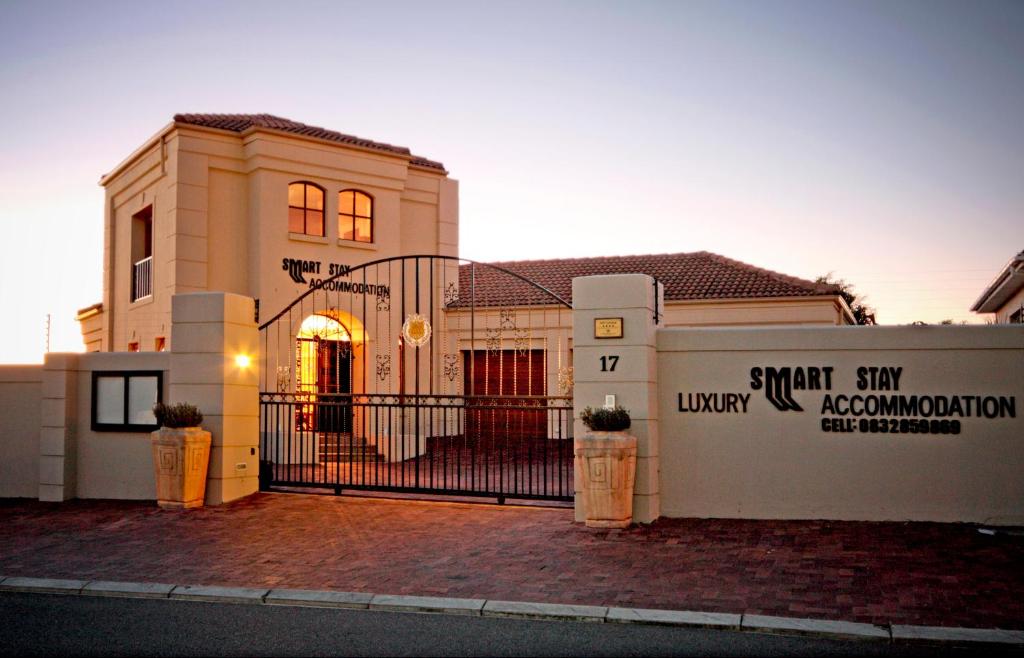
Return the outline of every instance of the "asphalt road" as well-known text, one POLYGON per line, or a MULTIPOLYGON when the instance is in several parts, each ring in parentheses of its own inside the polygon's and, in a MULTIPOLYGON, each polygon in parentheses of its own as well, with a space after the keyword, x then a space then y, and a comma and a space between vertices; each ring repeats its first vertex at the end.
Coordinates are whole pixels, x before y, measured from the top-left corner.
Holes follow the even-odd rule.
POLYGON ((30 594, 1 593, 0 598, 0 655, 169 655, 192 656, 216 655, 477 656, 666 656, 673 655, 738 656, 949 655, 950 648, 839 641, 654 626, 560 622, 354 610, 30 594))

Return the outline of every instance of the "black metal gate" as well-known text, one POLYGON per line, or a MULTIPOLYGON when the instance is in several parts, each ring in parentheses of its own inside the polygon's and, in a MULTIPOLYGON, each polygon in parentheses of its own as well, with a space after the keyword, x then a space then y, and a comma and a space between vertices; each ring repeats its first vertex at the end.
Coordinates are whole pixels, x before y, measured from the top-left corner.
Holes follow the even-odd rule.
POLYGON ((452 257, 419 255, 384 259, 341 270, 333 278, 311 284, 311 288, 261 327, 261 488, 318 487, 340 493, 346 489, 507 498, 571 500, 573 495, 571 321, 570 304, 552 292, 504 268, 452 257))

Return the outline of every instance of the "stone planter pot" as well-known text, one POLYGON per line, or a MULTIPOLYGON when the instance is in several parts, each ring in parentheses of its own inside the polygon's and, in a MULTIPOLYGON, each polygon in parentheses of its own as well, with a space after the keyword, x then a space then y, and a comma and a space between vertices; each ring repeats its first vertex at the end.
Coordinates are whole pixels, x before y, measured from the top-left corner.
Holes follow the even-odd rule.
POLYGON ((156 479, 158 504, 163 508, 176 509, 201 507, 204 503, 211 439, 211 433, 199 427, 177 428, 162 428, 151 433, 151 441, 156 479))
POLYGON ((623 432, 588 432, 584 437, 574 439, 575 472, 581 479, 584 511, 587 527, 604 528, 626 528, 632 523, 632 508, 636 466, 636 437, 623 432))

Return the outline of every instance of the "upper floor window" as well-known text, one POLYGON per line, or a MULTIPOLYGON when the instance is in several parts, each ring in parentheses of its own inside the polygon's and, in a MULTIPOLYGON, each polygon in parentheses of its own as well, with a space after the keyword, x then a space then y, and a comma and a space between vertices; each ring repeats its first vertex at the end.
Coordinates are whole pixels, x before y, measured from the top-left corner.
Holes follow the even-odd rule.
POLYGON ((151 204, 132 216, 131 229, 131 243, 132 277, 131 298, 132 302, 152 296, 153 217, 153 208, 151 204))
POLYGON ((297 182, 289 184, 288 192, 289 202, 289 232, 300 233, 317 236, 324 236, 324 190, 313 183, 297 182))
POLYGON ((368 194, 355 190, 344 190, 339 193, 338 215, 339 237, 346 240, 369 243, 373 242, 373 200, 368 194))

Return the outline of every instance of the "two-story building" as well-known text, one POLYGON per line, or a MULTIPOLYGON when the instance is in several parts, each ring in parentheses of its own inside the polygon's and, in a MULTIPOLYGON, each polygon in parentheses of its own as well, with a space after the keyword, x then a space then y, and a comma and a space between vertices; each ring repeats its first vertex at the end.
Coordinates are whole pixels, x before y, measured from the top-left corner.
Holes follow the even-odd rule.
POLYGON ((853 323, 849 308, 833 287, 787 276, 706 252, 475 264, 458 260, 458 186, 441 163, 412 154, 408 148, 363 139, 269 115, 181 114, 100 180, 106 195, 102 302, 79 312, 88 351, 146 351, 171 349, 170 320, 172 294, 221 290, 254 297, 262 322, 287 312, 265 331, 261 387, 310 393, 472 392, 554 395, 571 392, 571 281, 576 276, 638 272, 651 275, 664 284, 663 323, 677 326, 838 325, 853 323), (429 354, 417 349, 406 324, 415 315, 432 334, 429 354), (416 254, 441 259, 386 262, 391 258, 416 254))

